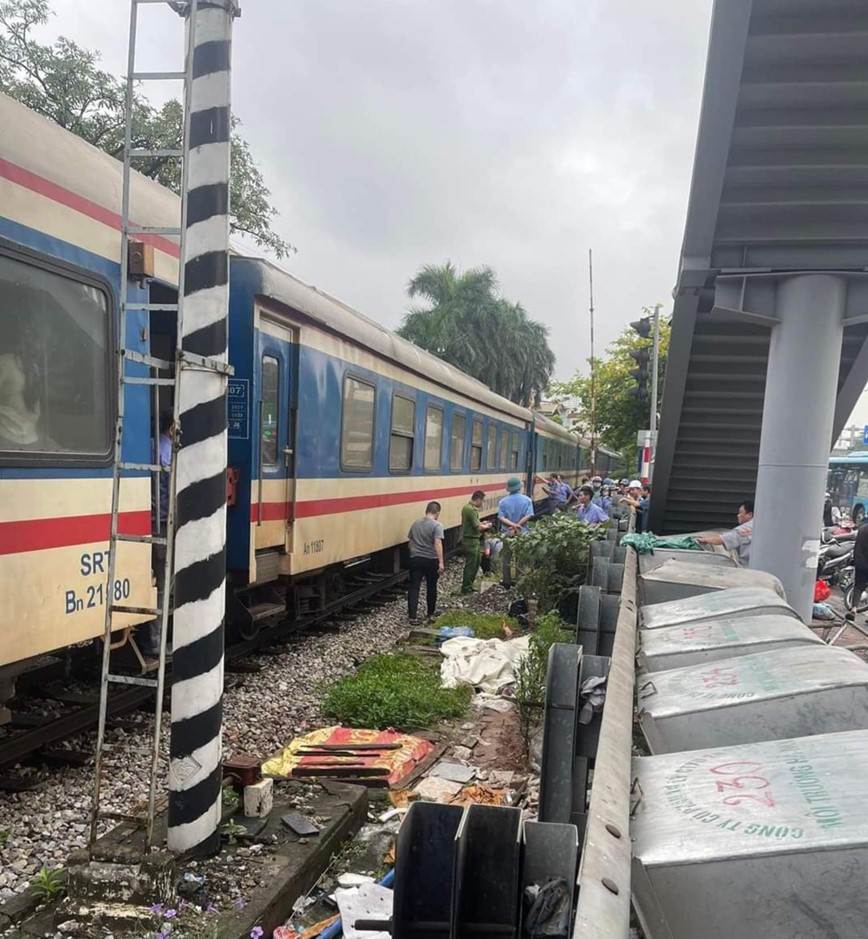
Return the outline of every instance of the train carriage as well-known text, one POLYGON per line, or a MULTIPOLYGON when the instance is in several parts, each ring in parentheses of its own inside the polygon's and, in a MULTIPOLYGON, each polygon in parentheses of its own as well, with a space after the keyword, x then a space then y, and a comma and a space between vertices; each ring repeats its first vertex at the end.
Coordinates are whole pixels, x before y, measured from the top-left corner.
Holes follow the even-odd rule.
MULTIPOLYGON (((10 669, 3 666, 101 634, 109 590, 130 605, 153 606, 149 546, 125 542, 119 549, 115 585, 106 585, 110 500, 120 266, 120 163, 0 93, 0 301, 4 325, 0 332, 0 596, 0 720, 10 669)), ((151 407, 146 387, 129 387, 126 400, 130 425, 137 429, 123 437, 123 458, 132 462, 149 463, 151 407)), ((150 532, 150 477, 126 470, 121 495, 120 530, 138 535, 150 532)), ((168 225, 177 214, 177 198, 152 181, 140 177, 132 191, 131 214, 139 225, 168 225)), ((159 236, 142 236, 153 251, 157 274, 168 282, 177 279, 179 245, 159 236)), ((148 352, 147 311, 130 312, 126 347, 148 352)), ((148 302, 148 286, 132 283, 131 299, 148 302)), ((136 617, 121 617, 118 624, 134 625, 136 617)))
MULTIPOLYGON (((229 619, 247 636, 269 618, 324 604, 340 589, 347 567, 397 570, 409 525, 432 499, 440 501, 449 538, 455 538, 462 506, 475 488, 486 492, 485 514, 492 514, 509 476, 519 476, 539 504, 545 499, 536 474, 555 471, 576 484, 589 454, 585 445, 559 425, 502 398, 478 382, 267 261, 233 255, 230 262, 230 360, 234 368, 227 399, 229 450, 227 545, 229 619)), ((110 517, 112 441, 117 377, 119 302, 124 290, 130 302, 125 348, 171 361, 175 357, 176 317, 164 307, 177 301, 178 241, 156 234, 139 234, 128 285, 120 285, 120 202, 122 166, 112 158, 0 93, 0 300, 4 320, 0 338, 0 724, 18 672, 36 657, 102 636, 109 594, 131 606, 153 606, 154 594, 149 545, 121 543, 114 584, 106 585, 110 517)), ((171 405, 171 389, 125 385, 124 462, 150 463, 159 410, 171 405)), ((131 187, 131 224, 166 229, 178 223, 180 200, 157 184, 135 173, 131 187)), ((140 535, 151 531, 152 481, 148 473, 124 470, 119 530, 140 535)), ((122 642, 143 617, 118 618, 122 642)))
MULTIPOLYGON (((484 385, 421 350, 324 293, 306 285, 267 261, 234 257, 231 265, 230 354, 235 370, 229 394, 229 462, 237 491, 228 513, 228 565, 235 585, 242 588, 273 583, 278 578, 303 578, 315 586, 319 601, 326 600, 330 580, 314 576, 359 559, 374 560, 380 570, 396 569, 409 526, 430 500, 440 501, 445 528, 458 527, 461 507, 475 488, 487 492, 485 511, 493 511, 508 475, 527 476, 530 413, 493 393, 484 385)), ((260 614, 279 615, 279 600, 271 610, 247 590, 260 614)))

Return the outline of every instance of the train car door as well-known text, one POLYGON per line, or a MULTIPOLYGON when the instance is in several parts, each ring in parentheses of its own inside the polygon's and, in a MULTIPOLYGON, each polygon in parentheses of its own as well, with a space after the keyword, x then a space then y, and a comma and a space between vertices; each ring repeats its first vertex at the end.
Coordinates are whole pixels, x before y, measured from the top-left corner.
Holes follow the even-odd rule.
POLYGON ((297 375, 296 362, 297 343, 292 329, 261 314, 258 333, 258 407, 259 472, 254 497, 255 547, 257 551, 277 550, 291 554, 293 550, 293 535, 295 488, 295 428, 297 375))

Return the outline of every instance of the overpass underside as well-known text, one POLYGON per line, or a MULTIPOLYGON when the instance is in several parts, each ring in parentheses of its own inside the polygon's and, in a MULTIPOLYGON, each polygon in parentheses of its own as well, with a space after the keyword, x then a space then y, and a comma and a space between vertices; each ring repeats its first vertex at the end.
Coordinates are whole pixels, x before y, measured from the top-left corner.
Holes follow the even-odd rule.
MULTIPOLYGON (((732 525, 738 501, 754 496, 757 483, 772 334, 787 320, 780 300, 785 282, 799 275, 832 274, 842 282, 845 297, 840 310, 816 309, 816 317, 829 318, 830 334, 841 348, 836 387, 811 388, 817 398, 835 398, 832 427, 805 408, 803 423, 787 421, 790 433, 816 440, 816 452, 827 454, 868 380, 868 63, 868 4, 859 0, 718 0, 715 7, 693 180, 673 313, 672 334, 663 399, 650 522, 654 531, 678 532, 732 525)), ((806 383, 818 381, 810 367, 815 350, 809 342, 803 352, 806 383)))

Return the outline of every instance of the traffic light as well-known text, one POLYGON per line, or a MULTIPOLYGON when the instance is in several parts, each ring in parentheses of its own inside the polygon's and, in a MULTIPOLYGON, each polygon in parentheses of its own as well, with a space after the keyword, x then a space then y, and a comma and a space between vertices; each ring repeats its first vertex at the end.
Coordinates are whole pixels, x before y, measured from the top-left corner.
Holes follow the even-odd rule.
MULTIPOLYGON (((649 404, 650 360, 650 347, 642 346, 629 353, 636 363, 637 367, 629 372, 630 376, 635 380, 636 384, 630 391, 631 396, 643 407, 649 404)), ((649 339, 652 328, 650 317, 645 317, 630 324, 642 339, 649 339)))
POLYGON ((651 335, 652 329, 651 318, 647 316, 630 323, 630 325, 639 335, 643 339, 648 339, 651 335))

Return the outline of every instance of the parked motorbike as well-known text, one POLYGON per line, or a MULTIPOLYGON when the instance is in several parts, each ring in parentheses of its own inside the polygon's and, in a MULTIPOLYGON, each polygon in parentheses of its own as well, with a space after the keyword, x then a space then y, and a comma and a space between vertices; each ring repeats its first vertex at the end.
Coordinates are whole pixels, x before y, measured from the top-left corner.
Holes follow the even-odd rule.
POLYGON ((833 538, 827 542, 821 539, 821 544, 818 557, 817 578, 823 580, 831 586, 839 586, 846 591, 847 584, 852 585, 853 575, 853 554, 854 546, 852 538, 842 542, 833 538))

